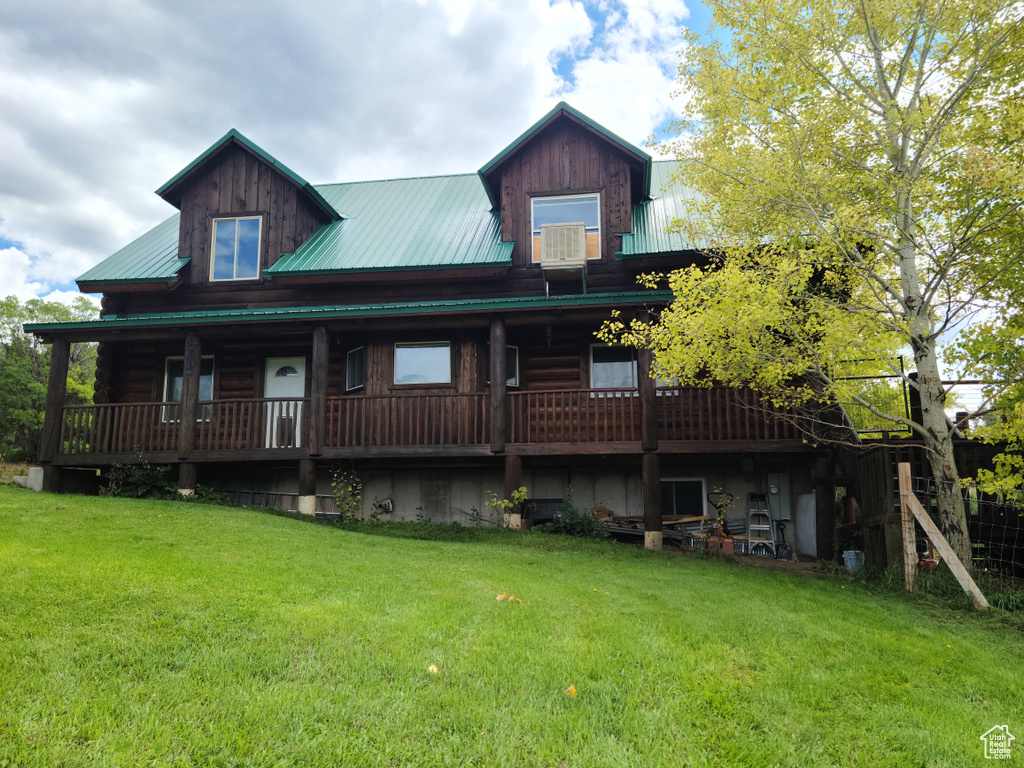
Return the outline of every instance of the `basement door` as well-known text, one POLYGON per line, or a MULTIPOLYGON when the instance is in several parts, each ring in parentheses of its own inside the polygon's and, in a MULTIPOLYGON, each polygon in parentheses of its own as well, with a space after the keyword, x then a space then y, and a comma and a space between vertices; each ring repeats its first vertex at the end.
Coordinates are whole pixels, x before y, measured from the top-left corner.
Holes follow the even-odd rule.
POLYGON ((302 447, 302 399, 305 394, 305 379, 306 361, 305 357, 266 358, 264 397, 268 399, 265 405, 265 447, 270 448, 281 448, 302 447))

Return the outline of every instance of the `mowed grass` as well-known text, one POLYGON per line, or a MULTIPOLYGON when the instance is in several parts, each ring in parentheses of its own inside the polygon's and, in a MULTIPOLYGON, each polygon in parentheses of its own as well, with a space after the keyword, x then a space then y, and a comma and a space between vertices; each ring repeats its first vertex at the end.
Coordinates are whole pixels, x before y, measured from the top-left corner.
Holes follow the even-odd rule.
POLYGON ((430 541, 349 531, 241 509, 42 494, 0 486, 0 766, 142 765, 537 766, 864 765, 956 766, 983 764, 980 735, 998 723, 1024 735, 1024 647, 1019 629, 1000 613, 983 616, 837 579, 812 580, 602 542, 490 530, 471 531, 460 541, 430 541), (513 592, 522 603, 494 599, 513 592))

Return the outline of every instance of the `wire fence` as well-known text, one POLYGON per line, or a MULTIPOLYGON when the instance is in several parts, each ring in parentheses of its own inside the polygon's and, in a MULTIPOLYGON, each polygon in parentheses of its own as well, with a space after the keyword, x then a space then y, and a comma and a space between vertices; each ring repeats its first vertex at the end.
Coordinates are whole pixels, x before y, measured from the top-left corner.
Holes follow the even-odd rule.
MULTIPOLYGON (((1012 496, 983 494, 974 486, 967 486, 963 492, 969 537, 971 542, 973 571, 980 587, 993 605, 1013 610, 1024 610, 1024 498, 1019 493, 1012 496)), ((914 493, 931 516, 938 526, 936 482, 930 477, 913 476, 912 480, 914 493)), ((939 565, 933 545, 920 527, 916 526, 919 570, 935 569, 939 565)))

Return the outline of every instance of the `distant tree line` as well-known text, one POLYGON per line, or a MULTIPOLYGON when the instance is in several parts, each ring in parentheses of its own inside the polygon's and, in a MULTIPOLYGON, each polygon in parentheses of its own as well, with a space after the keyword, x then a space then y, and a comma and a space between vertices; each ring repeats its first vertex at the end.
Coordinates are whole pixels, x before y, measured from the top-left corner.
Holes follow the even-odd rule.
MULTIPOLYGON (((38 322, 64 322, 97 318, 98 308, 84 296, 78 296, 70 306, 56 301, 32 299, 22 303, 13 295, 0 300, 0 461, 34 461, 39 450, 43 421, 50 361, 50 348, 22 330, 23 324, 38 322)), ((66 404, 87 404, 92 402, 97 350, 95 344, 72 344, 67 381, 66 404)))

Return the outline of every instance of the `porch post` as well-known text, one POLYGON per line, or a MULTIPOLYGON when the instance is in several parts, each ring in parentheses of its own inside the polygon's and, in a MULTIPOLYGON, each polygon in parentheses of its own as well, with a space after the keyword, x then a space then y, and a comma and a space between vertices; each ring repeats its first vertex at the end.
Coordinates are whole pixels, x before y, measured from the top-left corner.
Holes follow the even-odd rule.
POLYGON ((651 373, 653 354, 651 350, 642 347, 638 352, 638 384, 640 404, 641 430, 641 449, 645 451, 655 451, 658 447, 656 382, 651 373))
POLYGON ((311 459, 300 459, 299 465, 298 511, 304 515, 315 516, 316 506, 315 462, 311 459))
POLYGON ((818 560, 831 560, 836 556, 835 547, 835 529, 836 521, 834 467, 828 459, 823 458, 816 460, 812 478, 815 492, 816 510, 816 536, 817 556, 818 560))
POLYGON ((642 475, 644 518, 644 545, 647 550, 661 550, 663 542, 663 533, 661 503, 660 473, 660 462, 658 453, 643 453, 642 458, 642 475))
POLYGON ((310 397, 308 443, 308 455, 317 456, 322 454, 325 441, 328 377, 329 349, 329 338, 326 326, 315 326, 313 333, 311 388, 310 397))
POLYGON ((194 494, 196 484, 197 472, 197 468, 195 464, 190 462, 183 462, 179 464, 178 493, 183 496, 190 496, 194 494))
POLYGON ((504 318, 497 317, 490 320, 490 357, 491 417, 491 451, 497 453, 504 452, 506 444, 506 425, 507 421, 506 408, 507 354, 507 338, 504 318))
POLYGON ((51 353, 47 393, 45 404, 44 421, 40 445, 39 462, 45 465, 43 475, 43 490, 50 492, 59 492, 59 469, 50 464, 60 448, 63 422, 63 409, 66 397, 66 384, 70 353, 70 344, 67 338, 59 336, 53 338, 51 345, 51 353))
POLYGON ((188 331, 185 337, 183 367, 182 400, 180 411, 180 425, 178 451, 178 458, 183 460, 188 458, 193 447, 198 406, 201 360, 201 345, 198 332, 188 331))
POLYGON ((512 492, 518 489, 522 484, 522 457, 517 455, 505 455, 505 469, 504 492, 506 499, 510 498, 512 492))

